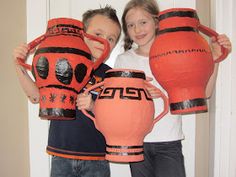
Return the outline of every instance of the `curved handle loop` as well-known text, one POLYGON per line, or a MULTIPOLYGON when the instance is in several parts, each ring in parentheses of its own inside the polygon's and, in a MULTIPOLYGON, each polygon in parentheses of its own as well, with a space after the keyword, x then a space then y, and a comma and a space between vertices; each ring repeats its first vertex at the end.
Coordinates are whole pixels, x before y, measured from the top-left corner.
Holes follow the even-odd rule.
MULTIPOLYGON (((97 84, 96 84, 91 87, 87 89, 86 89, 84 93, 87 93, 92 90, 103 85, 104 84, 104 80, 103 82, 101 82, 97 84)), ((96 121, 95 117, 94 117, 88 113, 88 111, 84 109, 81 110, 83 113, 84 114, 91 119, 94 123, 95 125, 95 119, 96 121)))
MULTIPOLYGON (((206 35, 210 37, 217 37, 219 34, 213 30, 205 26, 200 24, 199 27, 199 31, 200 31, 206 35)), ((228 49, 222 46, 221 45, 221 50, 222 54, 220 57, 213 61, 216 63, 218 63, 222 61, 227 57, 228 53, 228 49)))
POLYGON ((103 44, 104 46, 104 50, 101 56, 94 62, 93 69, 96 70, 104 60, 108 57, 110 50, 110 46, 107 40, 88 34, 84 32, 83 35, 88 38, 92 40, 94 40, 99 42, 103 44))
POLYGON ((156 123, 162 118, 169 112, 169 104, 168 97, 159 89, 150 83, 148 82, 144 83, 150 86, 150 87, 154 87, 155 88, 160 92, 160 96, 163 100, 164 104, 164 108, 162 112, 153 120, 153 125, 156 123))
MULTIPOLYGON (((31 51, 33 49, 46 38, 45 34, 43 35, 42 35, 34 40, 28 44, 29 48, 28 52, 29 51, 31 51)), ((28 64, 26 64, 24 59, 20 58, 17 58, 18 63, 22 66, 28 70, 32 71, 30 70, 32 70, 32 66, 28 64)))

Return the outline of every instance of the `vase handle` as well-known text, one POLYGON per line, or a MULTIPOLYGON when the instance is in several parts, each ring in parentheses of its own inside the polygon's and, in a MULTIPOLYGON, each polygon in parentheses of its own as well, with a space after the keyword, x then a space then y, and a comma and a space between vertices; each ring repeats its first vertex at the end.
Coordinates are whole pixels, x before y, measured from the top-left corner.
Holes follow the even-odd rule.
POLYGON ((93 69, 96 70, 104 60, 108 57, 110 50, 110 46, 107 40, 99 37, 94 36, 84 32, 83 35, 88 38, 92 40, 94 40, 103 44, 104 46, 104 50, 101 56, 94 62, 93 69))
POLYGON ((148 82, 145 83, 151 87, 155 87, 160 93, 160 98, 161 98, 163 99, 164 107, 163 111, 153 120, 153 125, 156 123, 162 118, 169 112, 169 101, 167 96, 159 89, 152 84, 148 82))
MULTIPOLYGON (((42 35, 34 40, 28 44, 29 48, 28 52, 29 51, 31 51, 33 49, 46 38, 45 34, 43 35, 42 35)), ((30 70, 32 70, 32 66, 28 64, 26 64, 24 59, 20 58, 17 58, 17 62, 22 66, 28 70, 32 71, 30 70)))
MULTIPOLYGON (((104 81, 103 81, 99 83, 94 85, 91 87, 85 90, 84 93, 87 93, 92 90, 103 85, 104 85, 104 81)), ((94 123, 95 125, 95 119, 96 121, 95 117, 88 113, 88 111, 84 109, 81 110, 83 113, 84 114, 91 119, 94 123)))
MULTIPOLYGON (((217 37, 219 34, 213 30, 205 26, 200 24, 198 30, 199 28, 199 32, 200 31, 206 35, 210 37, 217 37)), ((220 57, 213 61, 216 63, 218 63, 222 61, 227 57, 228 53, 228 49, 222 46, 221 45, 221 50, 222 54, 220 57)))

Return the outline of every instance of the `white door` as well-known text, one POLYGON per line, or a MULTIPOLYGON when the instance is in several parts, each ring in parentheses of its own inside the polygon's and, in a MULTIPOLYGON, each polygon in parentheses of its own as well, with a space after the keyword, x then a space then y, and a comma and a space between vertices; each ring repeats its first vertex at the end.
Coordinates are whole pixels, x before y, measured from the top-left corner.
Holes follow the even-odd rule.
MULTIPOLYGON (((27 30, 28 28, 27 36, 28 42, 32 40, 45 32, 48 19, 59 17, 67 17, 76 18, 80 20, 83 13, 88 9, 92 9, 102 7, 106 4, 112 5, 117 11, 118 16, 121 17, 124 6, 127 2, 127 0, 94 0, 90 1, 78 0, 27 0, 27 30)), ((30 141, 30 161, 31 177, 49 177, 50 171, 50 159, 45 151, 47 143, 48 123, 49 122, 41 120, 37 117, 38 113, 38 106, 29 103, 29 119, 30 141)), ((185 157, 186 167, 186 172, 188 177, 194 177, 195 159, 195 115, 189 115, 183 117, 183 127, 185 134, 186 140, 183 141, 183 149, 185 157)), ((159 0, 158 3, 161 10, 169 8, 178 7, 186 7, 195 8, 195 0, 164 0, 166 1, 159 0)), ((111 176, 114 177, 130 177, 129 168, 127 164, 123 164, 111 163, 111 176)), ((107 62, 112 68, 117 54, 123 51, 122 50, 121 43, 118 43, 118 45, 113 51, 110 58, 107 62)))

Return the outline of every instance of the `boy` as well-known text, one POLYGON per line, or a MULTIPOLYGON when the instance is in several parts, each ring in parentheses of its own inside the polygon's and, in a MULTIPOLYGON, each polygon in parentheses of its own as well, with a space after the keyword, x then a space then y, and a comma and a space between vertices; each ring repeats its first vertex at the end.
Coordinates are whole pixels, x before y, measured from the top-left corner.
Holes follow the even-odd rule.
MULTIPOLYGON (((92 121, 83 114, 80 110, 76 110, 76 119, 72 121, 67 121, 51 120, 50 125, 47 150, 48 154, 52 155, 51 170, 51 177, 72 177, 76 176, 85 177, 90 177, 94 176, 99 177, 110 177, 110 172, 109 163, 104 159, 105 155, 105 141, 102 135, 95 127, 92 121)), ((85 12, 83 16, 84 29, 86 33, 107 39, 110 45, 111 52, 115 46, 120 36, 121 31, 121 27, 115 10, 107 5, 106 7, 85 12)), ((38 89, 34 83, 23 68, 16 62, 16 70, 22 87, 32 103, 39 103, 39 94, 38 89)), ((91 95, 79 94, 77 101, 77 105, 79 109, 86 109, 91 111, 93 107, 93 101, 96 96, 96 92, 91 95)), ((106 72, 110 67, 102 63, 101 66, 95 71, 94 75, 87 85, 85 86, 83 90, 96 83, 102 80, 106 72)), ((95 61, 102 53, 103 45, 97 42, 85 38, 85 42, 88 46, 95 61)), ((26 44, 22 44, 13 51, 15 62, 17 58, 26 58, 28 49, 26 44)))

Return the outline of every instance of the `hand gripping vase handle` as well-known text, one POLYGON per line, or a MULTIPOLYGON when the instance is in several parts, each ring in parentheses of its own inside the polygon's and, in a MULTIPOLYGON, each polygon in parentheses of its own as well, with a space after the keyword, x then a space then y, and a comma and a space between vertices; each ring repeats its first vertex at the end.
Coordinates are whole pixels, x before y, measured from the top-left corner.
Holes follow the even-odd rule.
MULTIPOLYGON (((153 121, 153 126, 156 123, 163 117, 168 113, 169 109, 169 103, 168 99, 165 94, 163 94, 160 90, 151 84, 149 83, 146 84, 152 87, 155 87, 156 89, 160 91, 160 96, 163 100, 164 104, 164 109, 153 121)), ((85 89, 87 90, 83 93, 87 93, 92 90, 103 85, 104 84, 104 80, 103 82, 101 82, 93 86, 88 89, 85 89)), ((96 124, 95 122, 95 118, 91 115, 84 109, 82 109, 82 112, 88 117, 96 124)))
MULTIPOLYGON (((87 93, 92 90, 103 85, 104 85, 104 81, 99 83, 95 85, 94 85, 91 87, 87 89, 86 89, 84 93, 87 93)), ((94 123, 96 126, 95 118, 91 115, 89 114, 87 110, 83 109, 82 110, 83 114, 84 114, 91 119, 94 123)))
MULTIPOLYGON (((43 41, 46 37, 45 33, 44 35, 42 35, 34 40, 28 44, 29 47, 28 52, 32 50, 33 49, 43 41)), ((30 70, 32 70, 32 66, 28 64, 26 64, 24 59, 21 58, 17 58, 19 64, 28 70, 32 71, 30 70)))
MULTIPOLYGON (((200 24, 198 29, 203 33, 208 36, 212 37, 216 37, 216 39, 219 34, 213 30, 205 26, 200 24)), ((216 63, 219 63, 220 62, 226 58, 228 54, 228 49, 224 48, 226 47, 221 46, 221 50, 222 54, 220 57, 213 61, 216 63)))

